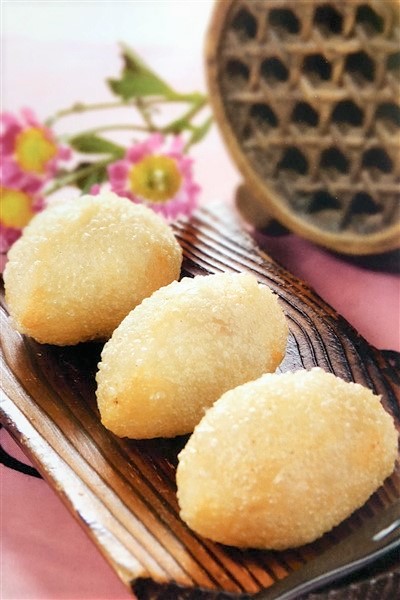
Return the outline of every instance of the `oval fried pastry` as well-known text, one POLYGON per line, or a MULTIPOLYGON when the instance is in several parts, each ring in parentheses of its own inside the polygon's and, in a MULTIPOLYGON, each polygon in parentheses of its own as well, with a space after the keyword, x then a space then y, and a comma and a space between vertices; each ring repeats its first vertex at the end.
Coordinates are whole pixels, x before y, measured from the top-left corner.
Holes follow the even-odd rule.
POLYGON ((392 418, 383 408, 378 397, 359 384, 349 383, 318 368, 308 371, 280 374, 269 374, 227 392, 208 410, 179 456, 177 475, 178 497, 182 518, 197 534, 228 545, 280 550, 305 544, 316 539, 346 518, 364 503, 393 471, 397 453, 397 435, 392 418))
POLYGON ((253 276, 245 274, 220 274, 184 279, 160 289, 127 316, 104 347, 97 377, 97 398, 103 424, 117 435, 135 438, 170 437, 191 432, 206 410, 225 390, 260 376, 263 372, 275 370, 284 356, 288 331, 285 317, 274 294, 266 287, 258 284, 253 276))
POLYGON ((22 236, 11 248, 4 274, 6 298, 11 316, 17 329, 43 343, 67 345, 89 340, 109 338, 116 327, 132 309, 155 290, 179 277, 182 258, 182 251, 167 223, 151 210, 111 193, 106 193, 96 196, 86 196, 49 207, 35 217, 25 229, 22 236))

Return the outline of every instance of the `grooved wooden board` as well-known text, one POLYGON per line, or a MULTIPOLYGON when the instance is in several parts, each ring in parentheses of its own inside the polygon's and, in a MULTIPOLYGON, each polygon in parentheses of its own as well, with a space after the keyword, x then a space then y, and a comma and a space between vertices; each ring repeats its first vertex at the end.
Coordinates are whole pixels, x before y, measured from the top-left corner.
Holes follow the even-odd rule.
MULTIPOLYGON (((398 470, 362 509, 338 527, 313 544, 294 550, 282 552, 243 551, 213 543, 193 534, 180 520, 175 492, 175 469, 177 452, 185 442, 185 438, 170 440, 130 441, 115 437, 101 426, 96 405, 94 377, 102 346, 94 343, 62 348, 39 344, 16 333, 10 325, 3 299, 1 313, 1 420, 88 533, 124 583, 135 590, 139 598, 151 598, 172 584, 179 584, 183 592, 172 592, 171 598, 197 598, 200 589, 211 590, 201 597, 212 597, 211 589, 233 592, 254 592, 273 583, 343 537, 363 520, 400 496, 400 475, 398 470)), ((400 425, 400 381, 393 362, 397 356, 380 352, 372 347, 341 317, 303 283, 292 276, 266 256, 241 229, 231 209, 223 204, 200 209, 191 222, 175 225, 175 231, 184 251, 183 273, 190 276, 225 271, 249 271, 278 294, 290 328, 287 352, 280 371, 319 366, 349 381, 358 381, 382 395, 384 406, 400 425)))

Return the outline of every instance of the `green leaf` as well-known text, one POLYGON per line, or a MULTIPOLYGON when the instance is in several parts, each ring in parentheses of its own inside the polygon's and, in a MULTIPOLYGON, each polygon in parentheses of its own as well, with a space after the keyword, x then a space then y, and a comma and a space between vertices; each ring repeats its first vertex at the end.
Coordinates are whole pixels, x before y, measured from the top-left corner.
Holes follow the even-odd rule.
POLYGON ((170 133, 175 135, 179 134, 188 129, 193 129, 192 125, 190 123, 187 119, 181 118, 170 123, 168 126, 164 127, 163 132, 166 133, 170 133))
POLYGON ((122 78, 119 80, 115 80, 109 79, 108 82, 110 88, 116 95, 120 96, 123 100, 127 101, 133 98, 136 98, 148 96, 157 96, 170 97, 170 89, 165 85, 148 74, 142 73, 138 74, 134 74, 125 71, 122 78))
POLYGON ((69 144, 76 150, 81 153, 100 154, 110 154, 120 158, 124 156, 125 151, 123 147, 108 140, 92 134, 80 134, 69 140, 69 144))
POLYGON ((201 141, 207 134, 213 122, 213 118, 209 117, 203 124, 195 128, 192 135, 190 139, 190 145, 193 145, 201 141))
POLYGON ((107 81, 110 88, 114 93, 126 101, 134 98, 138 98, 148 96, 163 96, 169 98, 177 96, 176 92, 161 78, 143 62, 141 58, 136 55, 132 49, 125 45, 122 45, 122 56, 124 63, 124 68, 120 79, 110 79, 107 81))
POLYGON ((93 185, 97 183, 99 184, 103 182, 107 179, 107 174, 106 165, 103 163, 80 163, 74 170, 78 176, 75 181, 76 186, 84 193, 87 193, 93 185))

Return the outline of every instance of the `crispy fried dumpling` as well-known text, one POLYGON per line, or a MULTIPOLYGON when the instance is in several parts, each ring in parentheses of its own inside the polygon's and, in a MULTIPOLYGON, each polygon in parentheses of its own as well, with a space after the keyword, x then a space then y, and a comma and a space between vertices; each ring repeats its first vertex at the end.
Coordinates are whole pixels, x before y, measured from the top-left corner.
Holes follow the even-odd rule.
POLYGON ((177 473, 178 497, 182 518, 197 534, 228 545, 279 550, 299 546, 314 540, 342 521, 363 504, 393 471, 397 452, 397 435, 392 418, 383 408, 378 397, 361 385, 346 382, 318 368, 281 374, 267 374, 255 381, 245 384, 225 393, 209 410, 197 426, 184 449, 180 452, 177 473))
POLYGON ((265 372, 275 370, 284 356, 288 331, 286 320, 276 296, 265 285, 259 285, 253 275, 229 273, 183 279, 160 289, 127 316, 104 347, 97 377, 97 398, 103 424, 117 435, 135 438, 170 437, 191 432, 208 407, 225 391, 237 385, 258 377, 265 372))
POLYGON ((182 258, 182 251, 167 223, 149 209, 109 192, 96 196, 86 196, 49 207, 35 217, 25 229, 22 236, 10 250, 4 276, 7 303, 17 330, 34 338, 41 343, 68 345, 88 340, 109 338, 116 327, 133 308, 154 291, 179 277, 182 258))

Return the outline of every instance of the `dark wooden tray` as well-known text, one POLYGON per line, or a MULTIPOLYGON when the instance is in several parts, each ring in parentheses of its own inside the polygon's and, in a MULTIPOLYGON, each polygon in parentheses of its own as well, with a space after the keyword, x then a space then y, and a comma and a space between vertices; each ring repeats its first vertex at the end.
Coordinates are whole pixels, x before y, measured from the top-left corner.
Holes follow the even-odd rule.
MULTIPOLYGON (((283 577, 345 536, 365 519, 400 496, 400 474, 398 469, 359 511, 317 542, 298 549, 284 552, 243 551, 210 542, 195 535, 180 521, 175 493, 175 469, 177 452, 185 442, 185 438, 170 440, 130 441, 115 437, 101 426, 96 405, 94 376, 102 345, 94 343, 62 348, 39 344, 15 332, 10 325, 2 295, 1 324, 1 418, 3 423, 84 528, 124 583, 141 598, 169 597, 178 598, 212 597, 211 590, 253 593, 283 577)), ((225 205, 200 209, 191 222, 175 225, 175 231, 184 251, 183 273, 187 275, 214 273, 222 271, 249 271, 278 294, 289 322, 290 332, 286 356, 281 366, 282 371, 319 366, 349 381, 357 381, 382 395, 385 408, 392 414, 400 428, 400 380, 394 363, 397 355, 381 352, 370 346, 348 323, 302 282, 295 278, 265 255, 243 231, 232 210, 225 205)))

